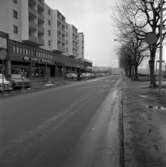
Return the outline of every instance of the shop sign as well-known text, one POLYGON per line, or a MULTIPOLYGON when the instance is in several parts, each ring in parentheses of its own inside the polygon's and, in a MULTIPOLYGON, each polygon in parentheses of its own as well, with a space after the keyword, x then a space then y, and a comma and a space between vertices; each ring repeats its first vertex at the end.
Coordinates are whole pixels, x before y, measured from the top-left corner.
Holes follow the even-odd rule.
POLYGON ((42 60, 43 63, 47 63, 47 60, 43 59, 42 60))
POLYGON ((31 58, 31 61, 38 61, 38 58, 31 58))
POLYGON ((23 58, 24 60, 29 61, 31 59, 27 56, 24 56, 23 58))

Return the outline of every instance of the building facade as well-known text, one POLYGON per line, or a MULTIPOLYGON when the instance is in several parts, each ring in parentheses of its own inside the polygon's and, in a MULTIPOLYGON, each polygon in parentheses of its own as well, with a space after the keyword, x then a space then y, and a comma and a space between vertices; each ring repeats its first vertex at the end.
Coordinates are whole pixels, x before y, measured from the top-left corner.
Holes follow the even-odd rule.
POLYGON ((66 19, 63 14, 58 11, 51 8, 42 0, 1 0, 0 10, 0 72, 4 62, 9 76, 12 73, 17 73, 21 71, 25 72, 28 77, 33 78, 31 77, 53 76, 60 75, 66 70, 72 70, 76 71, 79 69, 85 69, 86 62, 75 59, 77 57, 83 57, 83 42, 83 33, 79 41, 77 28, 73 25, 66 23, 66 19), (7 56, 6 56, 4 61, 1 60, 2 54, 1 50, 5 51, 7 56), (78 52, 79 43, 81 48, 78 52), (9 38, 1 38, 2 37, 6 36, 9 38), (4 40, 6 40, 6 44, 4 44, 4 40))
POLYGON ((16 41, 23 42, 28 44, 40 46, 40 45, 44 45, 44 0, 1 0, 0 13, 0 30, 4 32, 9 34, 9 38, 16 41))

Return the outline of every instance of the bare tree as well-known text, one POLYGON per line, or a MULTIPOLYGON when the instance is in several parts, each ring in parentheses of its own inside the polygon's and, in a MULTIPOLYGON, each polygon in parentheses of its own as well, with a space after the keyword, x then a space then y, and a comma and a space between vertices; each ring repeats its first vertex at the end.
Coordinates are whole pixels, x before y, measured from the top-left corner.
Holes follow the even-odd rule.
POLYGON ((126 47, 124 44, 119 50, 118 54, 119 56, 119 65, 123 70, 124 68, 125 74, 126 76, 130 78, 131 78, 132 72, 132 62, 131 64, 132 59, 131 56, 132 58, 130 51, 126 47))
MULTIPOLYGON (((157 49, 158 48, 160 44, 159 40, 160 36, 160 15, 161 9, 160 0, 127 0, 119 2, 118 10, 120 11, 120 15, 123 16, 124 20, 122 25, 124 25, 131 28, 132 32, 136 34, 137 38, 140 40, 145 40, 147 33, 152 32, 156 37, 156 42, 153 44, 148 45, 148 47, 150 55, 149 61, 150 77, 150 87, 156 87, 156 84, 154 70, 155 61, 157 49)), ((164 27, 166 24, 166 19, 164 19, 162 23, 164 27)), ((163 32, 162 37, 162 39, 164 39, 166 34, 166 32, 163 32)), ((165 0, 164 0, 163 4, 165 7, 166 2, 165 0)))
MULTIPOLYGON (((118 15, 115 19, 116 25, 118 28, 118 39, 122 44, 121 48, 122 47, 126 49, 130 52, 131 62, 130 60, 131 66, 131 77, 133 80, 137 80, 138 78, 138 67, 146 56, 148 55, 147 52, 147 47, 145 44, 144 40, 139 38, 139 37, 135 32, 135 28, 131 23, 130 19, 126 13, 126 10, 127 10, 128 13, 130 11, 126 9, 126 8, 126 4, 125 3, 123 4, 117 5, 117 9, 118 15)), ((129 16, 134 14, 132 14, 131 11, 129 16)), ((125 58, 128 59, 128 57, 125 58)))

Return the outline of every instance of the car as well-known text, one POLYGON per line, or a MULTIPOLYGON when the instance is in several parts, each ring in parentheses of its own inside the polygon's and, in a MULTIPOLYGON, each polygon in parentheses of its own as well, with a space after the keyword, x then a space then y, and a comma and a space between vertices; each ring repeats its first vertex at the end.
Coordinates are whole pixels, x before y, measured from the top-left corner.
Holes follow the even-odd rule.
POLYGON ((23 76, 20 74, 12 74, 10 80, 10 81, 12 84, 13 89, 24 88, 30 88, 31 86, 31 81, 27 78, 23 76))
POLYGON ((6 79, 5 75, 4 74, 0 74, 0 90, 1 92, 4 91, 12 90, 12 85, 10 81, 6 79))
POLYGON ((95 74, 93 73, 82 73, 81 75, 81 79, 88 79, 95 78, 95 74))
POLYGON ((68 79, 77 79, 77 74, 75 73, 69 72, 67 73, 66 73, 65 77, 68 79))

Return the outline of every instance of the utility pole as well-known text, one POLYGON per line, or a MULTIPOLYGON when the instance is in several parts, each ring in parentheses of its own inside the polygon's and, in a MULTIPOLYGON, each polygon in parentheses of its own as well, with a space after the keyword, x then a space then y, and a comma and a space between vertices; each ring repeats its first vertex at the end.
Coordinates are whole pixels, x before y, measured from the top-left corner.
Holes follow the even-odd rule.
POLYGON ((159 65, 159 95, 161 95, 162 81, 162 60, 163 54, 162 56, 163 52, 162 54, 163 49, 162 38, 163 22, 163 0, 160 0, 160 50, 159 65))

